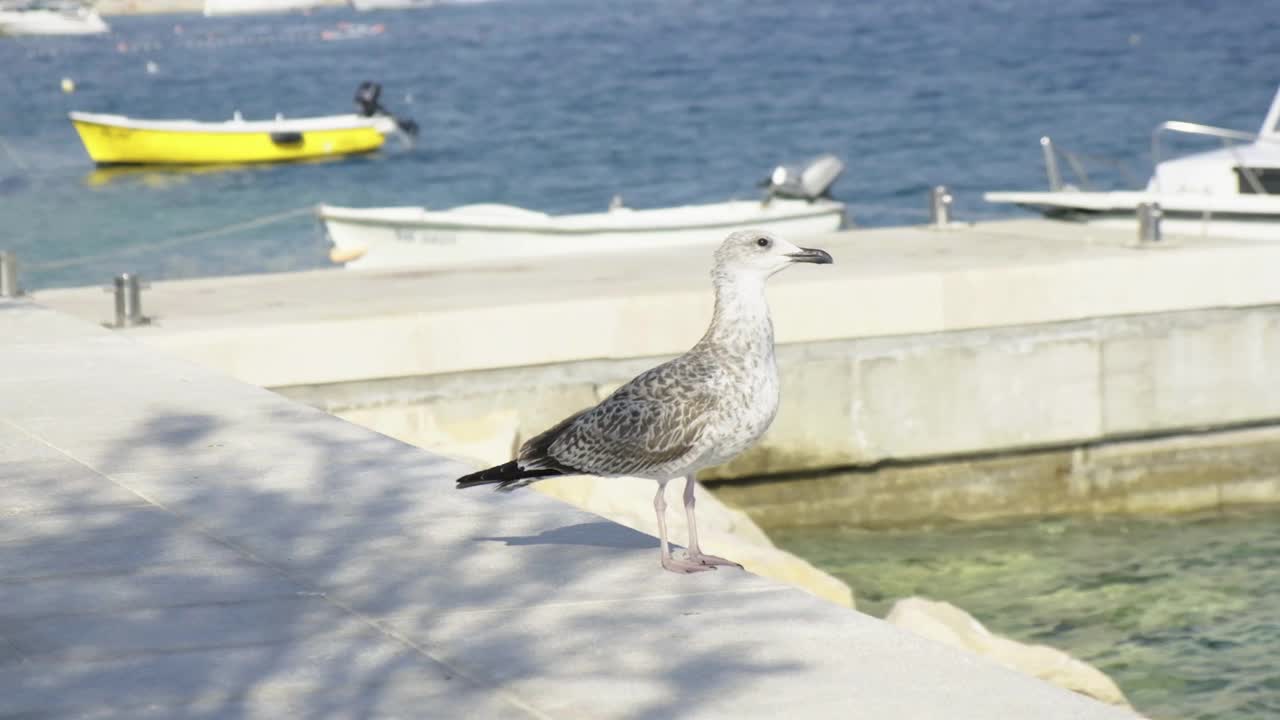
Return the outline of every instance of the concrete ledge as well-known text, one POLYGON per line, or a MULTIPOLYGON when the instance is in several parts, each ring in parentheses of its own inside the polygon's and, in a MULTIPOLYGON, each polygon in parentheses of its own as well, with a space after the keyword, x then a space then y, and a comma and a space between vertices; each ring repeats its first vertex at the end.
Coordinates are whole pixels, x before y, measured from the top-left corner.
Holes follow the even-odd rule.
MULTIPOLYGON (((598 359, 616 359, 682 353, 702 334, 710 314, 709 248, 686 248, 630 255, 484 263, 436 270, 330 271, 159 283, 146 293, 144 308, 159 318, 156 325, 128 331, 149 344, 265 387, 347 382, 598 359)), ((1133 234, 1036 220, 985 223, 944 231, 916 228, 860 230, 812 240, 837 257, 833 267, 794 269, 775 278, 770 292, 779 343, 800 343, 1052 323, 1079 319, 1280 303, 1280 244, 1198 238, 1155 251, 1126 247, 1133 234)), ((109 319, 109 300, 96 288, 39 292, 38 301, 97 323, 109 319)))
MULTIPOLYGON (((818 241, 838 257, 833 267, 795 269, 778 277, 771 291, 783 370, 783 406, 765 442, 733 463, 703 474, 708 480, 1080 445, 1150 435, 1280 421, 1280 387, 1269 380, 1269 369, 1280 362, 1280 245, 1201 238, 1150 251, 1125 246, 1132 235, 1045 221, 1009 221, 941 230, 898 228, 840 233, 818 241)), ((145 302, 158 323, 125 332, 147 344, 256 383, 431 448, 442 435, 492 445, 482 429, 515 416, 517 441, 590 404, 635 373, 692 344, 705 327, 711 301, 705 247, 647 253, 364 273, 339 271, 158 283, 145 302)), ((94 288, 40 293, 39 299, 86 318, 102 319, 109 300, 94 288)))
POLYGON ((724 481, 710 485, 719 498, 745 511, 766 530, 793 526, 846 524, 864 527, 900 527, 943 522, 1079 514, 1154 514, 1188 512, 1280 503, 1280 427, 1268 426, 1056 449, 841 470, 797 478, 758 478, 748 481, 724 481))
POLYGON ((737 572, 681 577, 658 571, 652 539, 535 494, 460 493, 451 488, 456 464, 30 304, 0 300, 0 336, 5 338, 0 388, 0 583, 11 591, 0 610, 0 701, 6 714, 108 718, 235 717, 740 718, 766 717, 967 718, 1122 718, 1130 715, 779 585, 737 572))
MULTIPOLYGON (((1280 362, 1280 305, 1107 318, 1040 325, 791 345, 780 348, 783 388, 779 417, 761 443, 736 461, 702 474, 708 480, 873 466, 884 462, 929 463, 942 457, 964 466, 967 457, 1053 448, 1066 458, 1075 447, 1119 440, 1137 456, 1145 453, 1134 439, 1280 422, 1280 386, 1269 381, 1269 369, 1280 362)), ((501 425, 502 458, 514 445, 569 414, 598 401, 609 390, 662 358, 595 361, 367 382, 280 388, 281 393, 425 447, 455 453, 466 435, 484 436, 486 427, 501 425)), ((1165 484, 1154 471, 1145 475, 1145 491, 1156 497, 1165 484)), ((1211 468, 1203 474, 1206 489, 1227 480, 1211 468)), ((896 523, 907 517, 892 513, 885 522, 896 523)))

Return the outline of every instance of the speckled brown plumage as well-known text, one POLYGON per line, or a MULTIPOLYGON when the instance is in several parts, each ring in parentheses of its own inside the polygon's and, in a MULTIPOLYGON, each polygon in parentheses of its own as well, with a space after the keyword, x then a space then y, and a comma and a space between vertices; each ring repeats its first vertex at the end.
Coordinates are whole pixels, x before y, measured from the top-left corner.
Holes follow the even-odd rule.
MULTIPOLYGON (((777 412, 780 384, 774 354, 773 329, 764 292, 765 279, 792 262, 830 263, 827 253, 799 248, 764 232, 751 230, 732 233, 716 252, 712 276, 716 297, 715 311, 707 332, 689 352, 644 372, 615 391, 601 403, 568 418, 525 443, 514 461, 458 479, 458 488, 497 483, 498 489, 508 491, 547 477, 564 474, 647 477, 663 484, 679 476, 691 479, 698 470, 727 461, 749 447, 765 432, 777 412)), ((692 490, 686 492, 686 504, 692 521, 692 490)), ((665 543, 665 525, 659 509, 659 521, 665 543)), ((664 505, 660 490, 655 505, 664 505)), ((691 536, 691 551, 697 543, 691 536)))

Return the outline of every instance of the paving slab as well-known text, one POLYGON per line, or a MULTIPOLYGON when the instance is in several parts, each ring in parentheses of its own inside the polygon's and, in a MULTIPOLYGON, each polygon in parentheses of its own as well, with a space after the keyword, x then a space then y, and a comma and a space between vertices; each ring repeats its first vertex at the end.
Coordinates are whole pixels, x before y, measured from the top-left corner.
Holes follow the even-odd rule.
POLYGON ((94 326, 24 301, 2 301, 0 313, 0 717, 83 718, 895 718, 1119 718, 1132 716, 756 576, 726 570, 685 578, 660 571, 653 539, 535 493, 457 492, 451 482, 467 466, 405 445, 94 326))

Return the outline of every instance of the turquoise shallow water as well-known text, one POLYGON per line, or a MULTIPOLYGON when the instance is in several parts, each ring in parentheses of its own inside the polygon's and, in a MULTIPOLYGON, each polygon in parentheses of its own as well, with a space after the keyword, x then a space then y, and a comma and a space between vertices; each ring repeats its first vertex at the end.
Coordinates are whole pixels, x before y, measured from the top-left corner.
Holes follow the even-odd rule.
POLYGON ((21 254, 30 287, 99 283, 123 269, 161 278, 302 269, 327 264, 313 221, 304 217, 180 245, 154 244, 321 202, 359 205, 506 202, 553 212, 601 210, 617 192, 636 208, 750 196, 772 165, 830 151, 844 157, 849 169, 834 189, 862 225, 923 222, 926 191, 937 182, 952 186, 961 219, 1019 214, 981 202, 985 190, 1044 186, 1038 138, 1048 132, 1065 148, 1118 159, 1141 181, 1150 174, 1149 135, 1155 123, 1176 118, 1250 129, 1258 127, 1280 79, 1280 13, 1274 0, 1216 3, 1163 0, 903 0, 891 3, 767 0, 497 0, 421 11, 361 14, 337 10, 295 15, 207 18, 191 15, 111 18, 113 33, 99 38, 0 39, 0 245, 21 254), (234 169, 209 173, 94 172, 65 115, 71 110, 219 120, 239 109, 247 118, 345 113, 356 85, 367 78, 384 82, 386 105, 415 117, 424 131, 418 146, 338 163, 234 169), (64 75, 79 84, 72 96, 58 90, 64 75))
POLYGON ((968 611, 993 630, 1022 641, 1052 645, 1097 665, 1117 682, 1137 709, 1157 720, 1272 720, 1280 716, 1280 513, 1273 511, 1159 519, 1062 519, 911 531, 868 531, 849 528, 794 529, 770 533, 777 543, 845 580, 855 589, 860 610, 882 617, 898 598, 916 595, 950 602, 968 611))

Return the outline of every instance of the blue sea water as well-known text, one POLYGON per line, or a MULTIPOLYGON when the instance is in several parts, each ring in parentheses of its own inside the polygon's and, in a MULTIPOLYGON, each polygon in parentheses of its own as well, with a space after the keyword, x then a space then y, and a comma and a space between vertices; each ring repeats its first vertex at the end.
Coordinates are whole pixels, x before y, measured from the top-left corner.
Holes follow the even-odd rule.
POLYGON ((1256 129, 1280 80, 1280 3, 1081 0, 985 0, 872 2, 757 0, 498 0, 485 3, 359 15, 344 9, 292 15, 207 19, 193 14, 111 18, 113 33, 96 38, 0 39, 0 247, 20 253, 28 288, 95 283, 125 269, 163 278, 319 268, 327 263, 314 221, 307 217, 211 236, 204 233, 319 203, 365 205, 506 202, 554 212, 601 210, 616 192, 637 207, 754 196, 754 184, 777 163, 835 151, 849 166, 835 189, 861 226, 920 222, 928 187, 943 182, 955 190, 959 217, 972 219, 1019 213, 982 203, 984 190, 1042 187, 1045 183, 1037 139, 1046 133, 1069 149, 1120 159, 1141 182, 1150 174, 1149 132, 1160 121, 1174 118, 1256 129), (247 118, 345 113, 356 84, 369 78, 385 84, 385 104, 416 119, 424 130, 417 146, 339 162, 230 169, 210 172, 94 171, 65 116, 69 110, 218 120, 239 109, 247 118), (341 23, 381 25, 361 35, 341 23), (63 76, 77 82, 73 95, 59 91, 63 76))

